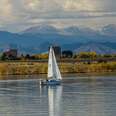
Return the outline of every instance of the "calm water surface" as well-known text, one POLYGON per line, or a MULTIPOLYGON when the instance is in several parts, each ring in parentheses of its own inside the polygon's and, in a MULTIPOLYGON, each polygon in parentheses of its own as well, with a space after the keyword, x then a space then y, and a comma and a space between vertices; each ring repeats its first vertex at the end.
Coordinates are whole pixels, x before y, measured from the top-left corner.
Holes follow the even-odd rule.
POLYGON ((53 87, 52 86, 46 87, 47 86, 41 87, 39 84, 39 80, 33 79, 35 80, 30 80, 4 81, 0 81, 0 116, 115 116, 116 114, 116 76, 110 76, 110 75, 106 77, 104 76, 93 77, 89 79, 90 78, 83 78, 78 76, 76 77, 69 77, 63 80, 63 84, 61 86, 57 86, 53 87))

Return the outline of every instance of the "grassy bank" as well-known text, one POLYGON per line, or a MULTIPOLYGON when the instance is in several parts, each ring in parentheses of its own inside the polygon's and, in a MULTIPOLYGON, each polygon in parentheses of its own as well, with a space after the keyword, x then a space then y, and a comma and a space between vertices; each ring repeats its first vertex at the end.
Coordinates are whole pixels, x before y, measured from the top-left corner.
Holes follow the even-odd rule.
MULTIPOLYGON (((1 62, 0 65, 0 75, 23 75, 40 74, 46 74, 47 72, 47 63, 33 62, 1 62)), ((97 73, 112 72, 116 72, 116 62, 99 63, 93 63, 89 64, 81 63, 70 63, 66 62, 68 63, 59 63, 59 66, 62 73, 97 73)))

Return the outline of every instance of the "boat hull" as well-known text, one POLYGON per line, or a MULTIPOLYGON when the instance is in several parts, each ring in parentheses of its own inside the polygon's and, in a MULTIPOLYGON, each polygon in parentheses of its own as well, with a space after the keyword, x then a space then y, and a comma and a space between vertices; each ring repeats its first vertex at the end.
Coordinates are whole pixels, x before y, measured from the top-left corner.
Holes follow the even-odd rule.
POLYGON ((61 81, 59 80, 41 80, 40 83, 42 85, 60 85, 61 83, 61 81))

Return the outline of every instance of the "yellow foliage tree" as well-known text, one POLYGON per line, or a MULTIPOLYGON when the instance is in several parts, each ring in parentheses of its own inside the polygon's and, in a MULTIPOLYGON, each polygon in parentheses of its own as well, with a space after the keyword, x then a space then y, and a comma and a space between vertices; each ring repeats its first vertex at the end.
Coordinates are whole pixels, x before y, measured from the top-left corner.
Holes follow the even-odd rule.
POLYGON ((34 56, 36 57, 34 58, 39 59, 48 59, 48 54, 39 54, 34 56))

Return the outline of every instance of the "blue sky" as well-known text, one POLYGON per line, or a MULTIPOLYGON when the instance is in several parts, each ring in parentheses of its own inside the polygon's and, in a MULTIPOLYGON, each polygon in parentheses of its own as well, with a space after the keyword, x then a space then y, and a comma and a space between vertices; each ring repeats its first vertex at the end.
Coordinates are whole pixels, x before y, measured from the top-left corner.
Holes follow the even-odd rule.
POLYGON ((102 26, 109 24, 116 24, 116 0, 0 0, 0 28, 1 30, 5 30, 13 32, 16 32, 21 31, 29 27, 37 25, 42 23, 45 24, 50 24, 60 28, 72 25, 82 26, 94 28, 99 28, 102 26))

